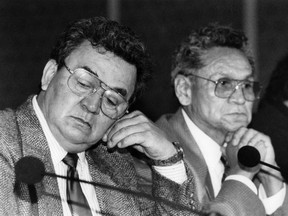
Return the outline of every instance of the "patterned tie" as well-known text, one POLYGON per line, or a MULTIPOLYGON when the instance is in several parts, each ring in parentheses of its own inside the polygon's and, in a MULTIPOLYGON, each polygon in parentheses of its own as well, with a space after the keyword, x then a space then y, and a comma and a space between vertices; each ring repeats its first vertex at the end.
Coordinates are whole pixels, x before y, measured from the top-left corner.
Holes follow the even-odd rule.
POLYGON ((92 216, 92 214, 88 203, 82 191, 79 180, 78 182, 77 180, 79 179, 78 173, 76 169, 77 166, 78 156, 77 154, 68 153, 63 160, 63 161, 68 167, 67 174, 68 180, 67 178, 67 187, 66 191, 67 195, 67 201, 73 216, 92 216))

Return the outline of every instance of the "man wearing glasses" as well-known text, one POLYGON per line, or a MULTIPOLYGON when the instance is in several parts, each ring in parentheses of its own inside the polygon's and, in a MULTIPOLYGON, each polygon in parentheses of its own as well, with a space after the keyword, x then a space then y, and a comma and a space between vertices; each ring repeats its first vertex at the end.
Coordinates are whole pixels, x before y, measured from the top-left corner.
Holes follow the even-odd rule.
POLYGON ((233 204, 223 213, 229 215, 265 215, 262 211, 264 205, 266 214, 287 215, 288 202, 286 188, 287 188, 279 171, 263 166, 248 168, 238 164, 237 155, 238 151, 242 146, 249 145, 254 147, 260 152, 262 161, 277 166, 273 149, 269 137, 255 130, 246 128, 251 120, 253 102, 260 98, 261 86, 255 79, 254 75, 253 61, 247 49, 247 39, 243 33, 228 27, 216 25, 210 25, 191 33, 187 39, 181 44, 175 53, 171 76, 174 87, 175 93, 181 106, 176 113, 163 115, 157 122, 160 127, 166 131, 170 138, 179 142, 184 151, 185 159, 195 176, 197 198, 203 206, 208 203, 220 203, 219 205, 233 204))
POLYGON ((71 24, 59 38, 43 71, 40 94, 32 96, 22 105, 15 110, 8 109, 0 112, 0 144, 0 215, 84 215, 183 215, 195 215, 198 209, 197 202, 192 195, 194 183, 191 174, 187 172, 183 160, 183 154, 177 143, 173 144, 157 126, 146 118, 140 111, 128 112, 129 106, 143 88, 150 72, 150 61, 143 44, 130 29, 112 21, 97 17, 77 21, 71 24), (134 148, 143 153, 153 162, 153 197, 140 192, 138 181, 132 158, 126 148, 134 148), (41 164, 45 165, 45 171, 41 172, 41 164))

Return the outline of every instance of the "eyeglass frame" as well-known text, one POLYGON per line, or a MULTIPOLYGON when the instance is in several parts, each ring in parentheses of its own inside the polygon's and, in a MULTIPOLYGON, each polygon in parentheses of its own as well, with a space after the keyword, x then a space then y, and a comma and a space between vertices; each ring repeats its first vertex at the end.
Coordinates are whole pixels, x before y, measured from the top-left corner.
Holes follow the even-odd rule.
MULTIPOLYGON (((95 93, 97 93, 98 89, 101 88, 104 90, 102 94, 100 96, 101 101, 100 108, 103 114, 109 118, 113 120, 117 120, 121 118, 124 115, 130 112, 128 110, 130 103, 125 99, 121 93, 108 86, 105 82, 100 79, 97 75, 90 71, 85 69, 86 68, 80 68, 82 69, 93 76, 94 77, 98 80, 100 84, 97 90, 94 87, 93 91, 85 96, 83 97, 85 98, 95 93), (122 114, 115 118, 113 118, 106 114, 102 109, 102 105, 103 101, 102 98, 104 94, 107 90, 110 90, 115 92, 121 97, 122 97, 127 106, 124 110, 122 114), (104 87, 103 85, 104 83, 104 87)), ((76 94, 71 88, 69 84, 69 81, 72 76, 77 68, 73 70, 68 67, 65 62, 63 64, 65 68, 70 74, 69 78, 67 80, 67 84, 69 88, 72 92, 73 93, 79 96, 81 95, 76 94)))
POLYGON ((238 86, 239 86, 245 81, 247 81, 251 83, 258 83, 259 85, 259 92, 257 96, 254 100, 248 100, 245 96, 245 92, 244 94, 243 88, 241 88, 242 90, 243 95, 245 100, 251 102, 259 100, 260 98, 261 93, 262 89, 262 84, 261 86, 260 82, 245 80, 239 80, 227 78, 225 78, 229 80, 236 81, 237 83, 237 84, 234 88, 234 89, 228 97, 221 97, 216 94, 216 89, 218 85, 220 79, 216 80, 214 80, 197 75, 193 74, 187 74, 183 76, 192 76, 209 81, 215 84, 214 93, 215 96, 224 99, 229 98, 234 93, 238 86))

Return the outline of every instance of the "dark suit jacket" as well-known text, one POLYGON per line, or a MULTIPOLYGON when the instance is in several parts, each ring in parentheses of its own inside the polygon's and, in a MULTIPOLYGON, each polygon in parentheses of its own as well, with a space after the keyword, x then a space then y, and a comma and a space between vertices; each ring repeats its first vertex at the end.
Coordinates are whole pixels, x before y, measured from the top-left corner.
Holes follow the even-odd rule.
MULTIPOLYGON (((17 161, 24 156, 32 156, 40 159, 45 165, 46 172, 51 173, 55 173, 48 145, 38 120, 32 106, 31 97, 22 105, 16 111, 9 109, 0 112, 0 166, 1 170, 0 181, 0 215, 63 215, 57 181, 55 177, 45 176, 41 182, 28 186, 26 184, 16 181, 14 168, 17 161)), ((93 149, 87 151, 86 156, 93 181, 104 186, 96 186, 95 188, 101 211, 105 215, 192 215, 185 211, 175 210, 175 206, 162 202, 152 202, 151 199, 137 194, 130 194, 129 192, 140 192, 138 185, 138 177, 132 162, 131 155, 126 151, 109 153, 104 145, 100 144, 93 149), (125 189, 127 192, 117 190, 117 188, 125 189)), ((188 179, 186 183, 179 185, 166 179, 155 172, 152 174, 156 184, 153 184, 153 193, 154 197, 161 197, 191 209, 192 207, 197 208, 197 204, 188 194, 193 193, 193 188, 190 183, 192 179, 188 179)))
MULTIPOLYGON (((185 159, 193 173, 195 178, 196 188, 196 194, 202 206, 208 205, 210 208, 220 207, 222 213, 227 215, 244 216, 254 216, 258 215, 261 216, 265 215, 265 211, 261 202, 258 198, 248 187, 241 183, 233 180, 224 181, 224 182, 220 191, 215 199, 214 196, 210 177, 207 166, 200 150, 188 128, 180 109, 174 114, 169 114, 161 116, 157 123, 167 134, 172 140, 179 141, 183 148, 185 156, 185 159)), ((275 215, 287 215, 287 205, 288 207, 287 190, 286 193, 286 197, 283 208, 279 209, 275 215)))

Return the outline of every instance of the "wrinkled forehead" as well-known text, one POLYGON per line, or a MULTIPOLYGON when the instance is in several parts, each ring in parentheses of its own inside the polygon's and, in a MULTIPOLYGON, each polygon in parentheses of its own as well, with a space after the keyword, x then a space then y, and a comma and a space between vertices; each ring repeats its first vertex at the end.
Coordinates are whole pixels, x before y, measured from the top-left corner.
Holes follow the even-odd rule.
POLYGON ((223 47, 216 47, 209 50, 202 56, 202 60, 205 66, 201 72, 210 77, 216 75, 222 75, 234 79, 246 79, 253 76, 253 72, 252 67, 248 59, 242 51, 236 49, 223 47))

